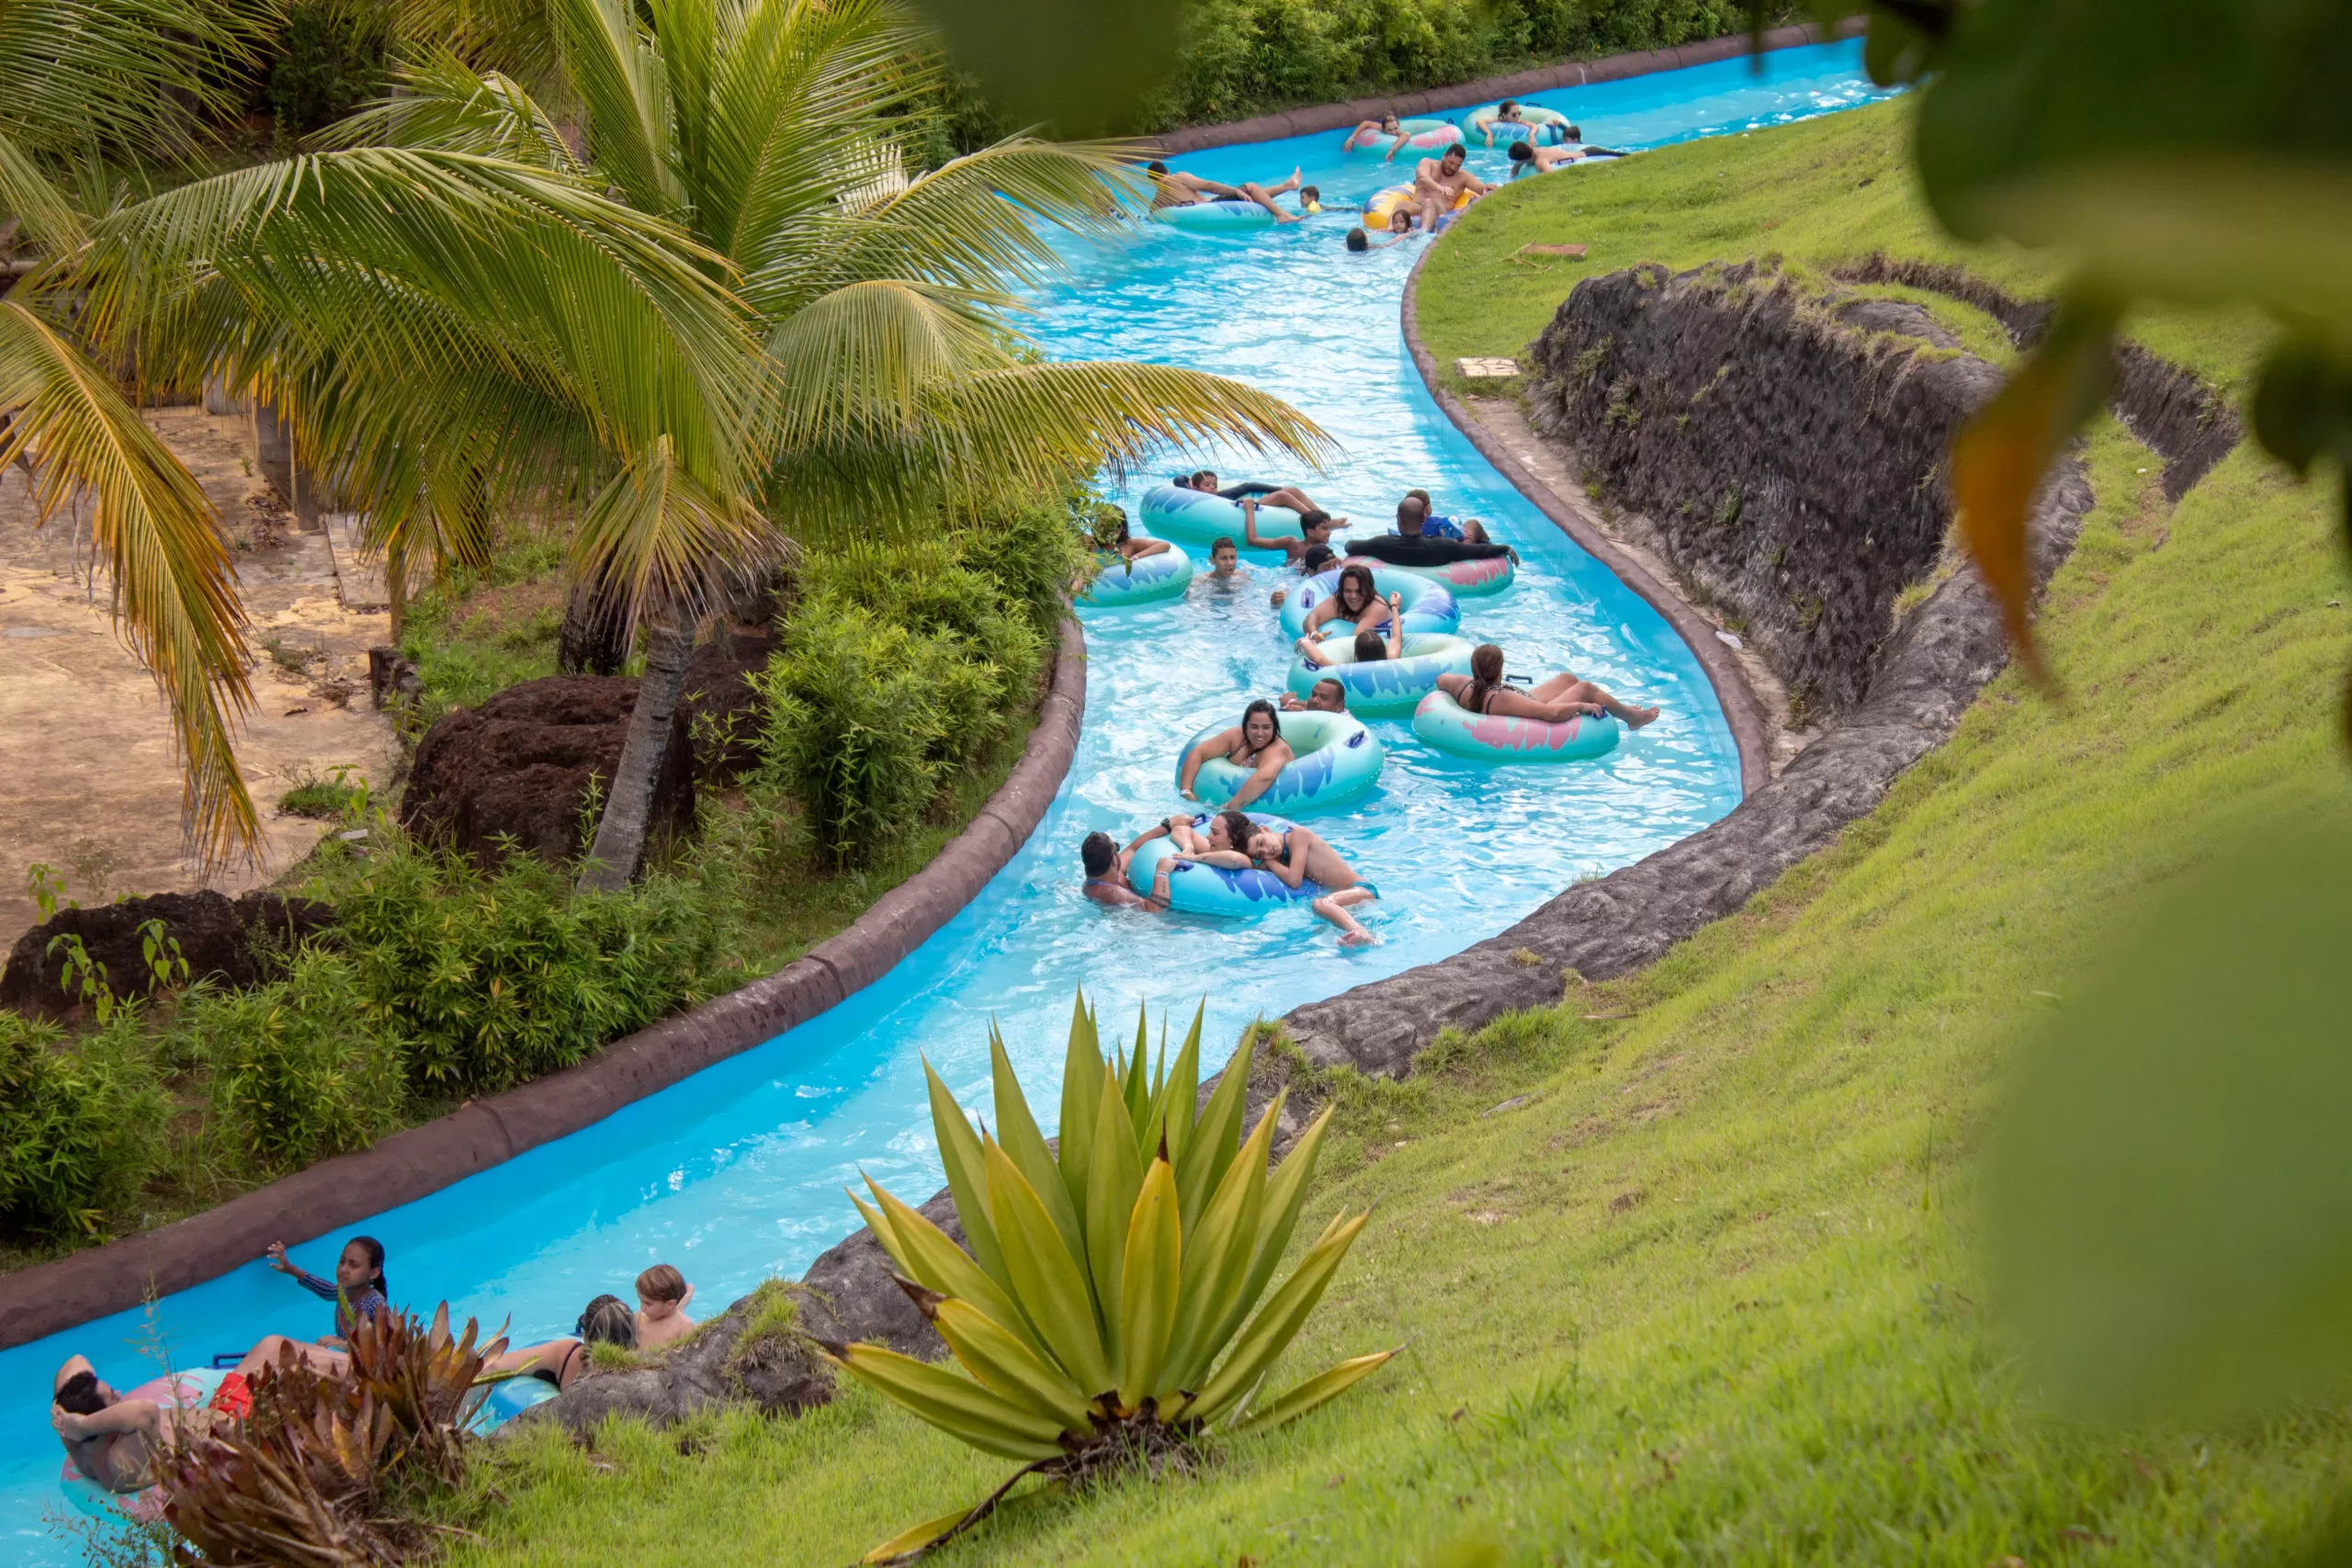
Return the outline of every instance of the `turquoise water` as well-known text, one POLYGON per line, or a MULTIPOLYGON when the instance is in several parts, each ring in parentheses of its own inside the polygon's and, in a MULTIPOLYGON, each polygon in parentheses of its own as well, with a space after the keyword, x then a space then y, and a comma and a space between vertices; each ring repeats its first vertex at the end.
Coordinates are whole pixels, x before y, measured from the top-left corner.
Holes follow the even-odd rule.
MULTIPOLYGON (((1079 896, 1078 842, 1096 827, 1127 837, 1174 807, 1175 748, 1197 728, 1280 688, 1290 658, 1268 598, 1270 565, 1228 592, 1198 581, 1183 601, 1088 618, 1089 692, 1081 746, 1059 797, 1026 848, 965 912, 884 980, 828 1015, 568 1138, 360 1226, 386 1242, 395 1300, 512 1321, 519 1340, 567 1332, 581 1305, 660 1258, 680 1265, 712 1311, 770 1274, 792 1276, 858 1223, 841 1190, 861 1168, 915 1201, 939 1185, 917 1056, 928 1055, 967 1103, 986 1104, 986 1023, 997 1018, 1034 1096, 1050 1104, 1072 988, 1083 982, 1114 1018, 1208 1001, 1210 1040, 1227 1048, 1248 1021, 1442 956, 1505 929, 1568 882, 1634 861, 1720 818, 1737 802, 1738 757, 1701 668, 1657 615, 1523 503, 1431 404, 1403 350, 1397 304, 1419 240, 1363 257, 1342 249, 1345 217, 1216 239, 1148 226, 1130 243, 1078 255, 1071 284, 1043 301, 1034 329, 1056 356, 1163 360, 1240 378, 1286 399, 1316 418, 1344 449, 1327 477, 1295 475, 1323 504, 1381 530, 1406 488, 1430 489, 1444 513, 1482 516, 1525 558, 1516 585, 1499 597, 1464 600, 1464 633, 1504 645, 1514 671, 1540 674, 1566 666, 1666 713, 1600 761, 1557 768, 1493 770, 1429 751, 1400 719, 1375 724, 1390 750, 1382 787, 1352 810, 1315 824, 1384 894, 1365 918, 1378 945, 1347 951, 1302 907, 1244 924, 1104 912, 1079 896)), ((81 1548, 53 1532, 63 1512, 45 1404, 50 1372, 70 1350, 89 1354, 119 1387, 151 1377, 153 1334, 182 1366, 272 1332, 325 1333, 327 1308, 257 1263, 159 1303, 0 1355, 0 1568, 78 1561, 81 1548)), ((1760 76, 1744 61, 1536 97, 1577 118, 1592 142, 1636 148, 1784 122, 1867 101, 1856 45, 1777 52, 1760 76)), ((1329 205, 1360 200, 1396 176, 1374 162, 1339 159, 1336 134, 1179 159, 1210 177, 1280 179, 1299 164, 1329 205)), ((1262 471, 1236 453, 1171 456, 1168 470, 1207 464, 1233 479, 1262 471)), ((298 1262, 328 1272, 338 1243, 334 1237, 294 1248, 298 1262)), ((1499 151, 1473 159, 1492 178, 1507 167, 1499 151)))

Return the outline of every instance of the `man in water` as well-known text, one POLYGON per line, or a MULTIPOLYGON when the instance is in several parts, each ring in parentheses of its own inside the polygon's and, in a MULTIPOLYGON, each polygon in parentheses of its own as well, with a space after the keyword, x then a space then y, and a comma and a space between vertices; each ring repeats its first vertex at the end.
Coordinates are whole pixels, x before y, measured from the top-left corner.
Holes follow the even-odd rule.
POLYGON ((1417 494, 1408 496, 1398 505, 1396 531, 1359 540, 1351 547, 1354 554, 1393 565, 1409 567, 1441 567, 1459 561, 1509 557, 1516 565, 1518 558, 1512 547, 1485 538, 1485 529, 1474 519, 1468 520, 1481 536, 1474 541, 1456 536, 1449 538, 1430 533, 1424 502, 1417 494))
POLYGON ((1258 698, 1248 705, 1239 725, 1226 728, 1191 749, 1181 761, 1180 792, 1186 799, 1198 800, 1193 787, 1201 768, 1212 758, 1221 758, 1251 772, 1225 805, 1227 809, 1238 810, 1263 794, 1295 754, 1282 738, 1273 703, 1258 698))
POLYGON ((1154 209, 1192 206, 1216 200, 1247 200, 1256 203, 1273 216, 1279 224, 1301 221, 1300 216, 1283 209, 1272 197, 1301 188, 1301 172, 1295 168, 1287 180, 1271 187, 1250 181, 1236 186, 1179 171, 1170 171, 1165 163, 1155 160, 1146 165, 1155 186, 1154 209))
POLYGON ((1164 912, 1170 906, 1169 880, 1175 859, 1203 859, 1214 854, 1235 852, 1255 826, 1238 811, 1227 809, 1207 818, 1207 832, 1202 833, 1194 817, 1173 814, 1119 850, 1108 834, 1097 830, 1081 842, 1081 861, 1087 874, 1083 890, 1088 897, 1112 908, 1139 908, 1164 912), (1178 854, 1162 859, 1155 870, 1153 888, 1148 897, 1135 894, 1125 880, 1134 856, 1142 845, 1161 836, 1171 839, 1178 854))
POLYGON ((1307 698, 1303 702, 1294 694, 1285 691, 1281 697, 1281 708, 1286 712, 1324 712, 1339 714, 1346 714, 1345 689, 1338 680, 1326 676, 1315 682, 1307 698))
POLYGON ((1460 197, 1466 192, 1475 198, 1493 189, 1465 169, 1466 148, 1458 141, 1449 146, 1438 159, 1422 159, 1417 168, 1411 199, 1424 227, 1435 233, 1442 220, 1453 211, 1460 197))
POLYGON ((1088 898, 1111 908, 1139 908, 1150 910, 1165 910, 1165 887, 1155 887, 1156 899, 1135 894, 1124 882, 1125 868, 1136 847, 1153 834, 1146 834, 1123 852, 1107 833, 1099 830, 1090 833, 1081 844, 1081 859, 1086 879, 1081 888, 1088 898))

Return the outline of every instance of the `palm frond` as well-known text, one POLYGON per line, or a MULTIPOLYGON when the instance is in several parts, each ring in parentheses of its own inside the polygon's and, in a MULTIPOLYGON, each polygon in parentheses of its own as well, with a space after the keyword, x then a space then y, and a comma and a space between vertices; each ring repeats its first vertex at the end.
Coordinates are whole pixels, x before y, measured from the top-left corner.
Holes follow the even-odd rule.
POLYGON ((118 625, 168 702, 185 763, 183 827, 192 847, 208 865, 259 852, 259 825, 232 748, 232 720, 252 707, 244 616, 236 596, 229 554, 204 492, 120 395, 107 374, 24 302, 0 299, 0 407, 11 412, 11 424, 0 441, 0 468, 28 450, 38 458, 38 503, 46 520, 79 488, 93 497, 92 536, 113 580, 118 625))
POLYGON ((708 610, 711 590, 733 569, 740 569, 782 550, 782 537, 741 494, 716 491, 701 484, 677 462, 668 442, 660 440, 620 471, 586 510, 573 536, 571 557, 574 573, 627 598, 633 619, 658 607, 697 618, 708 610))
POLYGON ((407 146, 464 152, 560 171, 577 176, 585 171, 555 119, 519 81, 497 72, 478 73, 453 54, 439 51, 402 69, 398 96, 370 106, 323 130, 314 139, 320 147, 407 146))
POLYGON ((672 118, 667 80, 660 51, 640 32, 630 0, 548 0, 549 18, 569 85, 582 105, 590 155, 598 169, 631 204, 647 213, 667 215, 679 212, 685 199, 672 164, 672 118))
POLYGON ((171 160, 187 152, 205 118, 227 112, 234 96, 229 67, 248 63, 273 7, 256 0, 9 0, 0 12, 0 129, 30 155, 71 154, 95 141, 171 160))

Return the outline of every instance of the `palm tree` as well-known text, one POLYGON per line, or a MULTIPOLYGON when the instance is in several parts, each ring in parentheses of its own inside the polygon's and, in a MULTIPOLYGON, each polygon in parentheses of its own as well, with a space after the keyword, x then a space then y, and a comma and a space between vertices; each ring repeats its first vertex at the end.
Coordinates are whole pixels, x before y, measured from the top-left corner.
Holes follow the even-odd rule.
MULTIPOLYGON (((563 125, 519 81, 443 56, 413 72, 401 96, 346 125, 342 137, 531 162, 612 193, 637 211, 676 224, 726 264, 769 361, 757 423, 763 462, 759 498, 772 537, 822 541, 900 523, 933 499, 1051 486, 1140 458, 1162 444, 1216 436, 1313 455, 1321 433, 1284 404, 1223 378, 1145 364, 1045 364, 1015 329, 1022 297, 1061 265, 1048 230, 1098 234, 1139 209, 1145 195, 1111 145, 1057 145, 1019 137, 909 178, 904 151, 921 139, 935 78, 925 30, 892 0, 549 0, 555 91, 578 107, 577 152, 563 125)), ((641 855, 654 776, 682 688, 697 612, 727 572, 748 563, 726 540, 656 539, 650 510, 614 507, 587 516, 574 541, 582 574, 621 595, 649 627, 639 701, 582 885, 624 885, 641 855)))
MULTIPOLYGON (((562 121, 517 81, 441 54, 413 65, 398 97, 343 126, 322 151, 188 184, 92 222, 42 281, 105 353, 133 357, 146 379, 188 388, 217 376, 284 411, 311 467, 367 516, 394 575, 482 557, 489 516, 530 506, 571 521, 572 572, 620 599, 647 629, 645 679, 583 884, 623 886, 640 860, 651 791, 699 618, 728 583, 798 538, 821 540, 896 525, 942 499, 1055 483, 1173 442, 1220 436, 1313 456, 1322 435, 1287 406, 1225 379, 1146 365, 1044 365, 1011 325, 1021 295, 1058 265, 1045 228, 1099 232, 1141 204, 1113 148, 1012 141, 909 180, 899 150, 920 136, 931 77, 925 35, 891 0, 552 0, 548 14, 556 101, 578 107, 562 121)), ((215 772, 190 786, 234 836, 253 824, 221 726, 205 734, 215 772)), ((242 694, 243 644, 215 639, 175 666, 242 694)), ((140 627, 150 562, 120 562, 126 620, 140 627)), ((235 615, 224 566, 211 578, 224 619, 235 615)))

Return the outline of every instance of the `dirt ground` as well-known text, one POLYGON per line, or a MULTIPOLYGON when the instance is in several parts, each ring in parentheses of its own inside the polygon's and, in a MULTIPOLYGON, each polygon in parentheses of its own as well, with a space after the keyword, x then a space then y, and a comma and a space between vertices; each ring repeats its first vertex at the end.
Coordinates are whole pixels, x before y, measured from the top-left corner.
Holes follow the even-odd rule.
POLYGON ((25 888, 27 867, 38 861, 59 868, 70 897, 88 905, 123 895, 212 887, 232 895, 277 877, 313 848, 325 824, 276 811, 277 799, 301 778, 349 763, 374 786, 388 784, 400 749, 389 724, 369 706, 366 649, 390 639, 380 580, 351 557, 347 519, 329 518, 327 531, 302 533, 255 471, 254 433, 246 418, 185 407, 152 411, 147 417, 212 497, 232 537, 256 663, 252 677, 257 705, 243 726, 236 750, 265 826, 263 861, 202 874, 183 852, 180 818, 181 784, 166 708, 151 678, 113 632, 107 578, 88 581, 88 536, 65 513, 35 529, 37 513, 23 472, 0 474, 0 953, 38 918, 25 888))

